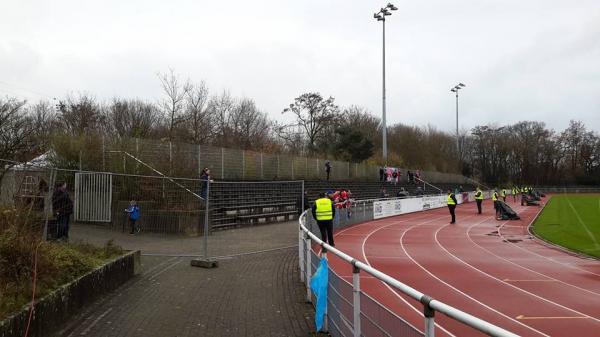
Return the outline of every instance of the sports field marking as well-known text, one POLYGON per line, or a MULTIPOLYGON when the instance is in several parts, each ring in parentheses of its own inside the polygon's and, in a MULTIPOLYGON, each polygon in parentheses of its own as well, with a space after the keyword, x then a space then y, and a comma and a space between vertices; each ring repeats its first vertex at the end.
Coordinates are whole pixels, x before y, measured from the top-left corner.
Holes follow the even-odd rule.
MULTIPOLYGON (((410 303, 399 294, 398 294, 396 290, 384 282, 381 282, 388 290, 403 302, 420 316, 424 317, 423 313, 421 308, 416 307, 410 303)), ((365 245, 369 237, 381 229, 396 225, 400 223, 400 221, 394 222, 379 228, 374 228, 363 240, 361 247, 361 251, 367 265, 371 266, 371 264, 365 253, 365 245)), ((456 336, 443 327, 436 322, 434 324, 441 330, 451 336, 456 337, 456 336)), ((439 217, 422 223, 426 223, 439 220, 447 217, 448 216, 439 217)), ((423 333, 422 329, 412 326, 419 332, 423 333)))
POLYGON ((557 319, 585 319, 589 317, 581 316, 532 316, 528 316, 520 315, 516 317, 516 319, 521 320, 538 320, 557 319))
MULTIPOLYGON (((407 251, 403 241, 406 231, 400 239, 400 243, 402 248, 405 253, 411 260, 414 263, 420 268, 435 279, 462 295, 478 304, 503 317, 518 324, 543 336, 550 336, 511 317, 484 303, 478 300, 466 293, 460 290, 454 286, 443 280, 424 267, 415 260, 407 251)), ((441 246, 437 240, 437 234, 440 229, 451 226, 447 224, 438 229, 435 234, 435 239, 438 244, 438 246, 445 250, 445 248, 441 246)), ((489 220, 494 218, 496 216, 490 216, 478 222, 478 224, 489 220)), ((409 230, 413 228, 418 226, 412 226, 409 230)))
POLYGON ((557 280, 553 279, 504 279, 501 281, 508 282, 557 282, 557 280))
POLYGON ((595 247, 600 250, 600 245, 596 239, 596 238, 586 225, 581 218, 579 214, 571 202, 568 196, 566 196, 566 199, 570 207, 575 214, 578 220, 594 243, 595 247))
MULTIPOLYGON (((501 256, 484 247, 477 243, 471 238, 474 236, 470 234, 472 229, 478 226, 478 224, 474 224, 468 228, 467 233, 467 237, 469 241, 478 247, 492 255, 497 258, 507 262, 515 266, 536 274, 545 278, 546 279, 530 280, 512 280, 506 279, 503 281, 510 282, 520 282, 547 281, 557 282, 577 289, 584 292, 598 296, 600 296, 600 293, 595 292, 563 281, 547 275, 543 273, 537 271, 521 265, 515 262, 501 256)), ((502 224, 501 226, 498 231, 501 238, 505 238, 505 236, 501 236, 500 229, 504 227, 502 224)))
POLYGON ((93 321, 92 321, 90 325, 86 327, 86 329, 79 334, 83 336, 86 335, 87 335, 88 332, 103 318, 114 308, 110 307, 104 312, 100 315, 93 321))
POLYGON ((470 268, 490 278, 499 282, 522 292, 531 296, 558 307, 574 313, 581 316, 585 316, 600 323, 600 319, 595 318, 563 305, 538 295, 530 292, 524 289, 518 287, 510 283, 502 281, 502 280, 492 275, 485 272, 470 264, 449 252, 446 248, 442 246, 437 237, 440 230, 448 226, 444 226, 437 231, 435 235, 435 240, 439 247, 445 251, 449 255, 470 268))
MULTIPOLYGON (((561 262, 540 254, 524 247, 521 245, 517 245, 508 241, 507 243, 523 251, 544 259, 560 265, 569 268, 573 269, 596 276, 600 276, 600 274, 575 266, 570 263, 561 262)), ((549 245, 545 242, 540 240, 536 236, 532 234, 535 239, 534 244, 547 247, 549 245)), ((532 220, 527 227, 529 233, 532 233, 531 228, 534 221, 532 220)), ((499 226, 498 230, 499 236, 503 238, 501 230, 504 226, 499 226)), ((543 210, 543 206, 533 218, 536 219, 543 210)))

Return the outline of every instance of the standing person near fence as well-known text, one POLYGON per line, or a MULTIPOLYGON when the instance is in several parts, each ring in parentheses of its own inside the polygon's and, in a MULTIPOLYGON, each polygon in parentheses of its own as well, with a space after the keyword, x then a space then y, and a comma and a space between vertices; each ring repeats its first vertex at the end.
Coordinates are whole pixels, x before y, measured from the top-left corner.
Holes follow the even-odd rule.
POLYGON ((329 160, 326 160, 325 163, 325 168, 327 179, 328 182, 330 178, 330 174, 331 172, 332 166, 329 160))
POLYGON ((137 225, 137 220, 139 219, 140 213, 139 206, 138 206, 136 201, 131 199, 129 207, 124 211, 129 214, 128 215, 128 219, 130 227, 130 234, 132 235, 140 232, 140 228, 138 223, 137 225))
POLYGON ((55 214, 57 223, 57 231, 58 229, 57 238, 59 240, 68 240, 69 236, 69 221, 70 217, 73 212, 73 202, 70 197, 66 189, 67 187, 66 183, 61 181, 55 185, 55 189, 52 196, 52 205, 53 213, 55 214))
POLYGON ((478 214, 482 214, 482 208, 483 194, 479 186, 477 186, 476 191, 474 197, 476 201, 478 212, 478 214))
POLYGON ((501 191, 501 197, 502 197, 504 202, 506 202, 506 199, 507 191, 504 187, 501 191))
POLYGON ((322 197, 316 200, 312 207, 312 214, 314 218, 317 222, 321 235, 322 240, 332 246, 335 246, 333 236, 333 220, 335 216, 335 208, 332 201, 328 196, 328 192, 325 192, 322 197))
POLYGON ((449 211, 451 216, 451 220, 450 224, 455 224, 456 221, 455 216, 455 210, 457 203, 457 201, 454 193, 452 193, 451 189, 447 189, 447 203, 449 211))
POLYGON ((205 200, 207 199, 208 185, 209 183, 214 181, 211 178, 210 169, 206 167, 202 171, 200 176, 201 192, 201 197, 205 200))

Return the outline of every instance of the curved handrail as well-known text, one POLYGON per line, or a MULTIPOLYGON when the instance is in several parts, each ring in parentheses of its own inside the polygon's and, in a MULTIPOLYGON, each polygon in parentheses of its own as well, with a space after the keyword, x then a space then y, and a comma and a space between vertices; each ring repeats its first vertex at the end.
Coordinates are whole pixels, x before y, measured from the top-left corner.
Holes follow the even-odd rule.
MULTIPOLYGON (((427 309, 437 311, 444 314, 449 317, 465 324, 475 329, 491 336, 506 337, 514 337, 519 336, 515 334, 472 315, 455 308, 440 301, 436 300, 417 290, 370 266, 335 248, 324 242, 315 235, 305 226, 306 222, 307 211, 304 211, 299 218, 300 230, 306 235, 306 239, 310 238, 328 252, 332 253, 341 259, 350 264, 355 268, 366 272, 381 281, 398 290, 423 304, 425 313, 427 309)), ((427 327, 426 329, 426 337, 427 336, 427 327)))

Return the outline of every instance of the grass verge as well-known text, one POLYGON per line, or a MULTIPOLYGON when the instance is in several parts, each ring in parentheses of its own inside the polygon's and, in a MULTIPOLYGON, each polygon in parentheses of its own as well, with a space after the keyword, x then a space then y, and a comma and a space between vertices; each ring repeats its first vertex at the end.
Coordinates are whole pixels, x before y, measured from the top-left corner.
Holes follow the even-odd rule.
POLYGON ((114 258, 123 254, 122 248, 113 245, 110 240, 104 247, 98 247, 85 243, 61 243, 42 241, 42 225, 41 216, 25 209, 0 209, 0 321, 9 315, 20 310, 32 300, 34 262, 37 249, 37 271, 36 300, 61 286, 72 281, 114 258))
POLYGON ((533 226, 533 231, 541 237, 549 241, 577 252, 596 257, 600 257, 600 194, 565 194, 563 195, 554 195, 545 207, 533 226))

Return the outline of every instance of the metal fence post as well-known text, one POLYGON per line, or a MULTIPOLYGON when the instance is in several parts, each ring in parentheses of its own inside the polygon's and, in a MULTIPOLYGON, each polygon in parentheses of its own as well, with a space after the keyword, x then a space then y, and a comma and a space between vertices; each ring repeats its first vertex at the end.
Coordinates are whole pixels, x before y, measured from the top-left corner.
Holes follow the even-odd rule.
POLYGON ((353 262, 353 317, 354 321, 353 323, 354 327, 353 336, 356 337, 361 337, 361 313, 360 296, 361 292, 360 287, 360 270, 353 262))
POLYGON ((261 174, 260 172, 261 179, 264 179, 263 161, 263 154, 261 151, 260 156, 260 168, 261 174))
POLYGON ((173 165, 172 158, 172 143, 173 142, 169 141, 169 175, 172 176, 172 169, 173 165))
POLYGON ((198 145, 198 175, 200 175, 202 171, 201 160, 201 145, 198 145))
POLYGON ((105 155, 106 151, 105 146, 105 137, 106 136, 102 135, 102 170, 105 171, 106 171, 106 162, 105 155))
POLYGON ((423 311, 424 310, 425 325, 424 336, 427 337, 435 337, 435 323, 434 319, 435 313, 434 309, 431 308, 429 304, 433 300, 430 296, 423 295, 419 301, 424 305, 423 311))
POLYGON ((280 157, 281 156, 277 155, 277 175, 276 175, 279 180, 280 170, 280 157))
POLYGON ((242 179, 245 179, 245 150, 242 150, 242 179))
POLYGON ((206 181, 207 186, 206 195, 205 205, 206 203, 205 214, 204 235, 204 259, 208 259, 208 245, 209 223, 209 210, 210 188, 210 181, 208 178, 206 181))
POLYGON ((347 170, 348 174, 347 175, 349 180, 350 176, 350 162, 347 162, 347 170))
POLYGON ((312 302, 312 295, 310 287, 311 270, 312 268, 311 261, 312 257, 311 250, 311 240, 307 233, 305 239, 306 247, 305 245, 306 259, 306 278, 307 298, 307 302, 312 302))
POLYGON ((224 149, 222 146, 221 151, 221 179, 223 179, 225 178, 224 173, 224 149))
POLYGON ((294 161, 295 157, 292 157, 291 170, 292 180, 294 180, 294 161))

